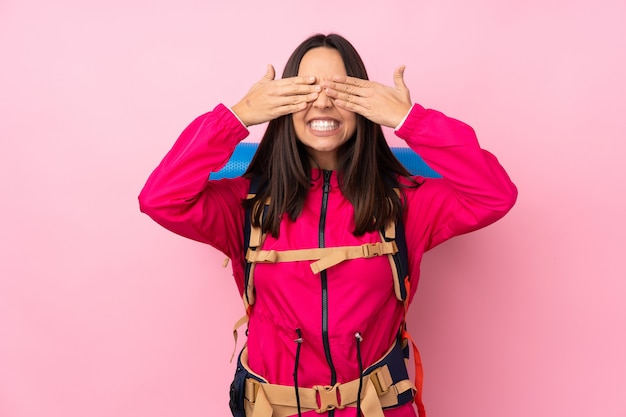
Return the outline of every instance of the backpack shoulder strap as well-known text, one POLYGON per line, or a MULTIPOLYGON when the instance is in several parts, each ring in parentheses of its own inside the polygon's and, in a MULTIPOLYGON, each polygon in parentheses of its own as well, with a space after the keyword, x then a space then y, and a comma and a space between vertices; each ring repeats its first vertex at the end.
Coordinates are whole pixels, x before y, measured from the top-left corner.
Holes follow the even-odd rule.
MULTIPOLYGON (((243 251, 245 256, 250 246, 252 229, 251 223, 252 207, 248 206, 246 210, 244 222, 244 244, 243 251)), ((255 197, 259 189, 261 180, 260 177, 253 177, 250 182, 249 193, 248 191, 247 199, 249 200, 255 197)), ((256 244, 258 242, 252 242, 256 244)))
MULTIPOLYGON (((398 251, 389 256, 394 282, 394 288, 398 301, 407 302, 409 281, 409 271, 408 254, 404 224, 401 217, 398 221, 389 223, 381 232, 381 237, 384 242, 395 242, 398 251)), ((394 188, 394 190, 400 197, 401 193, 399 188, 394 188)))
MULTIPOLYGON (((255 251, 260 248, 265 236, 262 231, 262 227, 267 211, 267 201, 264 209, 261 213, 261 217, 259 220, 260 227, 256 227, 252 225, 252 216, 253 206, 247 205, 244 222, 244 244, 243 248, 244 256, 247 259, 247 255, 250 250, 255 251)), ((246 309, 255 302, 254 285, 253 279, 254 263, 247 260, 245 266, 244 277, 244 302, 246 309)), ((247 198, 250 199, 254 198, 262 185, 261 177, 256 176, 251 179, 249 191, 247 198)))

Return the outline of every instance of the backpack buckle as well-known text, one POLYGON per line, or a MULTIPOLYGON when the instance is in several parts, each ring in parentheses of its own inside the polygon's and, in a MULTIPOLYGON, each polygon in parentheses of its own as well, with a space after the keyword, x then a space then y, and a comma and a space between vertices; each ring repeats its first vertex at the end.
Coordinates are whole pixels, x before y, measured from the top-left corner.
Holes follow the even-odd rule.
POLYGON ((371 258, 376 256, 380 256, 383 252, 380 244, 378 243, 369 243, 371 244, 366 244, 362 245, 363 254, 363 258, 371 258))
POLYGON ((391 374, 387 365, 385 365, 376 369, 370 373, 370 379, 379 397, 385 395, 394 384, 391 374))
POLYGON ((319 414, 327 412, 331 410, 337 409, 341 409, 345 408, 345 405, 339 405, 338 387, 340 386, 340 383, 336 383, 336 384, 332 386, 316 385, 312 387, 317 393, 319 408, 315 410, 319 414))

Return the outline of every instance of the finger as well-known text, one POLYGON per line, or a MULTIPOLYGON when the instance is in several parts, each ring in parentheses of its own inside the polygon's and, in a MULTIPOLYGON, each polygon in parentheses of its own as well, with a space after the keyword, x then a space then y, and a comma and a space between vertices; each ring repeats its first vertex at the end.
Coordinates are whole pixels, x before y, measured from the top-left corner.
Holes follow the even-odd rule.
POLYGON ((394 84, 397 89, 407 89, 407 87, 404 81, 404 74, 406 67, 402 65, 396 69, 394 73, 394 84))
POLYGON ((340 85, 335 85, 335 89, 329 88, 324 89, 324 92, 330 97, 336 99, 341 99, 345 101, 349 101, 353 100, 357 98, 366 98, 371 96, 369 89, 355 87, 350 85, 340 85))
POLYGON ((301 84, 310 85, 316 82, 316 77, 314 76, 293 76, 295 77, 290 77, 281 79, 277 81, 280 85, 292 85, 301 84))
POLYGON ((356 113, 360 114, 367 117, 366 112, 367 114, 367 108, 363 106, 359 99, 360 98, 352 98, 349 100, 339 99, 335 99, 334 102, 335 106, 356 113))
POLYGON ((294 105, 302 103, 306 103, 314 101, 318 98, 319 94, 320 93, 314 92, 307 94, 293 95, 284 97, 280 102, 280 105, 285 105, 287 102, 294 105))
POLYGON ((349 85, 357 87, 366 87, 368 82, 367 80, 359 79, 361 78, 347 76, 343 75, 336 75, 332 77, 332 81, 337 83, 340 84, 349 85))
POLYGON ((362 89, 351 86, 344 87, 340 85, 336 89, 328 88, 324 89, 325 94, 329 97, 342 100, 346 102, 349 102, 357 100, 368 97, 368 94, 366 94, 366 89, 362 89))
POLYGON ((322 84, 323 87, 331 91, 353 95, 360 96, 366 96, 369 89, 367 88, 366 81, 361 79, 347 77, 344 82, 327 81, 322 84))
POLYGON ((275 76, 275 70, 273 66, 274 65, 268 64, 266 73, 263 78, 267 80, 268 81, 270 81, 274 80, 275 76))
POLYGON ((303 102, 299 103, 294 103, 286 104, 282 106, 275 108, 275 117, 278 117, 297 112, 301 111, 307 108, 308 104, 307 102, 303 102))
POLYGON ((281 108, 285 106, 298 106, 304 103, 305 105, 316 100, 319 96, 319 92, 313 92, 306 94, 284 95, 279 95, 273 94, 267 97, 268 101, 267 100, 268 107, 273 109, 277 109, 281 108))
POLYGON ((285 85, 277 87, 275 94, 278 95, 304 95, 316 92, 318 93, 321 92, 321 86, 317 85, 301 84, 288 84, 290 85, 285 85))
POLYGON ((329 97, 333 98, 334 99, 339 99, 341 94, 342 95, 345 97, 343 97, 345 100, 346 96, 346 93, 341 92, 336 89, 330 88, 330 87, 324 89, 324 93, 329 97))

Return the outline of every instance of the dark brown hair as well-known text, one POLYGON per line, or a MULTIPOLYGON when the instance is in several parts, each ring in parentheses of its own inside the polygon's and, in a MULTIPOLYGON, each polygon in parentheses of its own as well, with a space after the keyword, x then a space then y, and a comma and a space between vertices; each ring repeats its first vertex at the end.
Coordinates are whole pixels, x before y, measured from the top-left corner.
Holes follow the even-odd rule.
MULTIPOLYGON (((338 171, 342 192, 354 207, 355 225, 354 235, 361 235, 366 232, 384 228, 390 222, 402 219, 402 203, 394 189, 399 187, 398 176, 409 179, 401 183, 417 185, 404 166, 395 158, 384 137, 381 126, 356 113, 356 132, 339 150, 338 171)), ((263 222, 263 231, 278 237, 281 217, 286 213, 293 222, 300 215, 306 195, 311 185, 311 164, 305 148, 297 138, 291 114, 270 121, 260 144, 244 176, 249 179, 256 178, 261 187, 255 197, 244 204, 252 206, 252 224, 259 227, 260 210, 264 210, 264 202, 269 199, 269 206, 263 222)), ((338 51, 342 58, 348 76, 368 79, 364 64, 354 47, 344 38, 336 34, 323 35, 319 34, 307 39, 298 46, 287 61, 282 78, 297 76, 302 58, 309 50, 320 47, 332 48, 338 51)))

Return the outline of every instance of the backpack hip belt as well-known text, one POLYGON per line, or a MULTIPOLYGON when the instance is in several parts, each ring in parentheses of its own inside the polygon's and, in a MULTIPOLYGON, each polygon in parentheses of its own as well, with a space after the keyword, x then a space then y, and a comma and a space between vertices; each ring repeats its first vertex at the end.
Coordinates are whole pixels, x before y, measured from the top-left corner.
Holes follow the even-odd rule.
MULTIPOLYGON (((406 369, 404 356, 400 343, 396 342, 382 358, 363 371, 363 378, 333 385, 316 385, 310 388, 298 387, 301 412, 314 410, 320 414, 335 409, 342 409, 346 407, 356 407, 360 384, 362 388, 360 406, 364 417, 384 417, 383 408, 390 408, 411 402, 416 388, 410 380, 406 369)), ((245 347, 239 358, 239 368, 247 373, 243 389, 245 415, 251 417, 283 417, 298 414, 298 409, 294 386, 271 384, 249 369, 247 362, 247 351, 245 347)))

